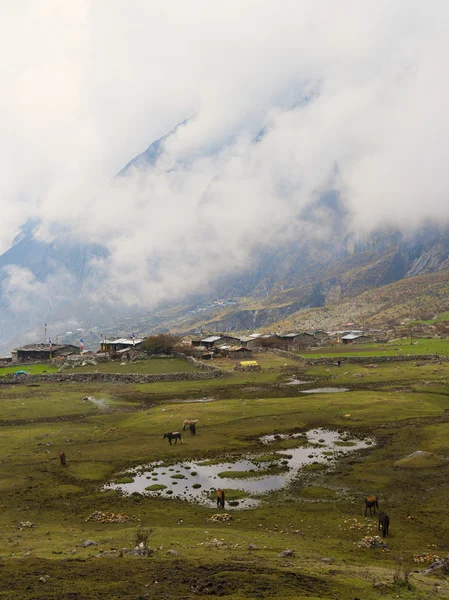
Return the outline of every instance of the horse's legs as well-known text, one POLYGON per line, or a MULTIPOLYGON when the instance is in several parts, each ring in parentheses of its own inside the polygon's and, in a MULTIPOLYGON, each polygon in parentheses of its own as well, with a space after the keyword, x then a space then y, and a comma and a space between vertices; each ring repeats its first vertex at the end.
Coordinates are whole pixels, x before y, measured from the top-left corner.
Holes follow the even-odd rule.
POLYGON ((172 442, 171 438, 168 438, 169 444, 172 445, 172 442))

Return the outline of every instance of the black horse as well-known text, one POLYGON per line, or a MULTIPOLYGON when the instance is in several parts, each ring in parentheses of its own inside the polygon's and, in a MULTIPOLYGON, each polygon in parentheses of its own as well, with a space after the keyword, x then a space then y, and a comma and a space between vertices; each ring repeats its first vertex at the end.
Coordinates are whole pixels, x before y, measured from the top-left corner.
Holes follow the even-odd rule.
POLYGON ((175 446, 177 444, 178 438, 182 445, 182 436, 180 432, 170 432, 168 433, 164 433, 163 435, 163 439, 168 438, 170 445, 172 445, 172 441, 174 438, 175 442, 175 446))
POLYGON ((378 518, 378 529, 379 531, 382 527, 382 534, 384 538, 388 533, 389 526, 390 520, 389 516, 385 513, 384 512, 380 512, 378 518))
POLYGON ((374 514, 376 514, 376 507, 379 508, 377 496, 370 496, 364 499, 365 503, 365 516, 367 516, 367 511, 369 507, 370 513, 370 515, 373 515, 372 511, 374 508, 374 514))
POLYGON ((191 423, 189 426, 189 428, 191 435, 195 435, 196 433, 196 425, 195 423, 191 423))
POLYGON ((225 493, 222 489, 218 489, 216 494, 217 496, 217 508, 219 508, 224 509, 225 503, 225 493))

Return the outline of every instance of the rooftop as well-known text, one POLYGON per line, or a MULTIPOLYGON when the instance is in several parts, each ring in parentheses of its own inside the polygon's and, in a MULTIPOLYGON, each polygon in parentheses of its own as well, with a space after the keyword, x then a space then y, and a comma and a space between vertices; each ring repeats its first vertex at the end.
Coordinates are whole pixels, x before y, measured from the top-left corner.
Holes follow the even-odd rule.
POLYGON ((133 345, 138 344, 144 341, 142 337, 142 339, 138 338, 133 339, 131 338, 117 338, 119 339, 111 340, 104 340, 103 339, 102 344, 120 344, 133 345))
MULTIPOLYGON (((50 343, 43 344, 45 343, 41 343, 39 344, 30 344, 14 349, 15 352, 20 351, 46 351, 50 349, 50 343)), ((68 347, 77 347, 72 344, 52 344, 52 351, 68 347)))

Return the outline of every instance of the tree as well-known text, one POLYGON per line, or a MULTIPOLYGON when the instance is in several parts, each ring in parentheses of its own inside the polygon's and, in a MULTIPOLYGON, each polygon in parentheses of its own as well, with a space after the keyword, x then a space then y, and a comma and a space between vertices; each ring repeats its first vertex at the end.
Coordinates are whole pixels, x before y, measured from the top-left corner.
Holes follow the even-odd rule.
POLYGON ((170 334, 157 334, 159 335, 150 336, 145 339, 142 344, 141 348, 150 354, 171 354, 175 345, 175 344, 179 343, 179 339, 177 336, 170 334))

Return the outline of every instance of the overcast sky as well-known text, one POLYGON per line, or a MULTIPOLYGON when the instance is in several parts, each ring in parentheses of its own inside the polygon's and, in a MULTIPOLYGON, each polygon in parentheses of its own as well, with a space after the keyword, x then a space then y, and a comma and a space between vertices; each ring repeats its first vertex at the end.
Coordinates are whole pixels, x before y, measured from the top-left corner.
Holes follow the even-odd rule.
MULTIPOLYGON (((328 189, 338 190, 354 216, 354 228, 367 229, 385 222, 412 226, 428 216, 442 221, 448 218, 449 157, 449 3, 444 0, 338 0, 126 0, 4 0, 0 6, 0 43, 2 91, 0 98, 0 197, 2 212, 0 251, 7 249, 19 226, 33 215, 42 219, 41 236, 49 236, 54 223, 69 227, 77 236, 99 241, 111 249, 111 259, 101 268, 118 291, 124 286, 142 302, 194 289, 216 274, 246 265, 256 244, 282 227, 288 229, 302 206, 328 189), (135 173, 111 185, 111 178, 132 158, 187 118, 187 124, 176 131, 152 173, 135 173), (266 133, 259 143, 254 142, 262 127, 266 133)), ((27 289, 34 284, 25 273, 27 289)))

